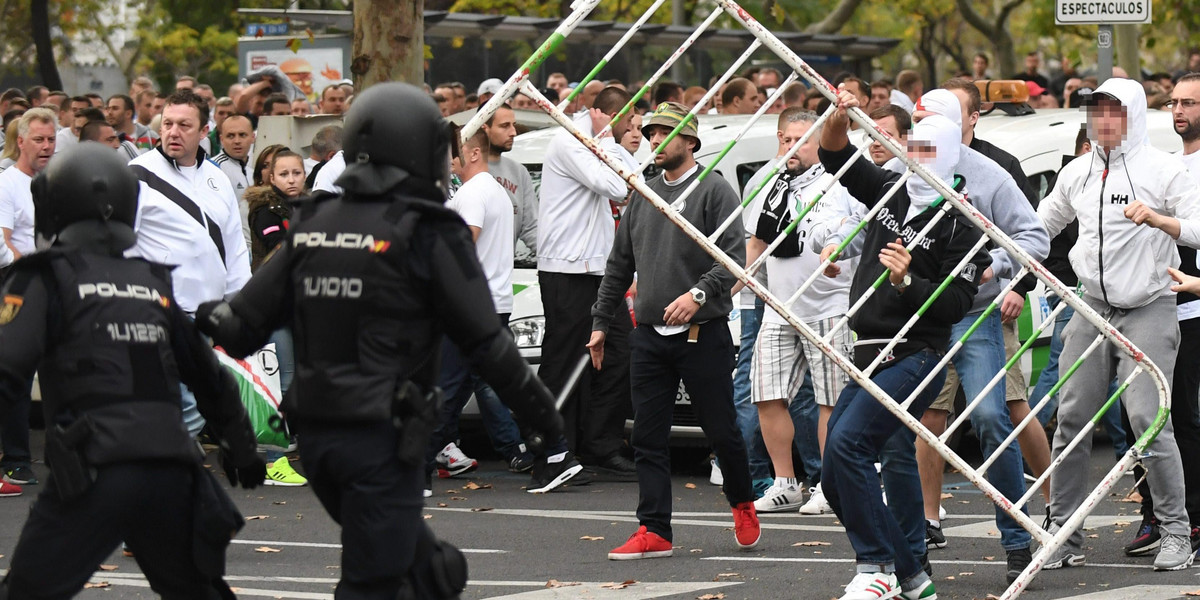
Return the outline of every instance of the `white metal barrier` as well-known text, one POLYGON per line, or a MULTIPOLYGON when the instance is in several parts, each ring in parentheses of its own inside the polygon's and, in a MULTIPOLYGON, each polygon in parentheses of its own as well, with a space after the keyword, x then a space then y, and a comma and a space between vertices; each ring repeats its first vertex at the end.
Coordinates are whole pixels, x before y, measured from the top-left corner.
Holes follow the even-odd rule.
MULTIPOLYGON (((1007 250, 1023 266, 967 332, 954 342, 933 373, 907 399, 892 398, 869 379, 880 359, 862 371, 830 344, 834 332, 822 339, 788 307, 816 281, 824 267, 832 263, 851 240, 847 238, 790 299, 778 299, 752 277, 785 236, 779 236, 755 263, 744 269, 713 243, 818 128, 814 126, 772 165, 772 171, 716 233, 706 237, 647 186, 640 172, 653 161, 653 153, 635 172, 628 169, 620 159, 608 155, 593 138, 581 132, 563 110, 665 1, 657 0, 561 105, 545 97, 528 81, 530 75, 598 4, 600 0, 576 0, 569 16, 462 129, 463 140, 475 132, 501 104, 518 91, 534 99, 537 104, 719 262, 826 355, 1018 523, 1041 545, 1029 566, 1000 598, 1017 598, 1041 569, 1047 557, 1059 549, 1131 466, 1138 461, 1169 419, 1170 387, 1162 372, 1131 342, 982 215, 949 186, 908 157, 901 146, 857 108, 850 111, 850 118, 906 165, 907 170, 891 191, 896 192, 911 175, 923 178, 947 200, 930 223, 908 244, 911 250, 935 224, 952 210, 959 211, 985 234, 975 250, 989 241, 1007 250), (1090 355, 1105 343, 1112 344, 1139 364, 1091 420, 1094 426, 1137 376, 1150 377, 1159 393, 1159 408, 1153 424, 1107 474, 1059 530, 1052 534, 1022 510, 1060 463, 1091 431, 1086 426, 1018 500, 1005 497, 983 475, 1090 355), (946 366, 984 319, 997 310, 1002 300, 1026 274, 1032 274, 1063 300, 1032 334, 939 438, 905 410, 946 366), (1046 327, 1052 327, 1056 316, 1069 306, 1098 329, 1096 337, 1077 362, 1061 373, 1059 382, 1032 406, 1029 414, 996 451, 975 469, 945 444, 994 386, 1003 385, 1006 371, 1020 359, 1046 327)), ((753 34, 754 40, 658 148, 662 148, 692 120, 700 109, 756 50, 763 46, 795 70, 677 201, 681 203, 718 164, 789 83, 801 77, 831 101, 836 100, 836 89, 733 0, 713 0, 713 11, 656 72, 613 119, 621 120, 716 19, 725 13, 753 34)), ((847 326, 849 320, 888 276, 886 271, 836 326, 847 326)), ((857 235, 891 197, 887 195, 869 211, 853 234, 857 235)), ((909 321, 880 357, 921 318, 933 297, 909 321)), ((822 200, 826 188, 790 223, 793 228, 822 200)), ((967 264, 969 253, 946 280, 954 278, 967 264)), ((839 179, 848 169, 850 162, 833 177, 839 179)), ((832 108, 816 122, 820 124, 832 113, 832 108)))

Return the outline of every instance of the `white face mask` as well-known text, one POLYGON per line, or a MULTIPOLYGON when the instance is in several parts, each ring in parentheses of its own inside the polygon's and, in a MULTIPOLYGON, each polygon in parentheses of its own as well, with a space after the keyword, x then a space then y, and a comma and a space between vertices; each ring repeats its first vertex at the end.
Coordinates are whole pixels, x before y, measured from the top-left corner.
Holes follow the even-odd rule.
MULTIPOLYGON (((954 168, 960 159, 961 143, 960 128, 948 119, 939 115, 932 115, 923 119, 913 127, 909 137, 909 144, 922 143, 934 147, 936 154, 933 158, 919 159, 922 165, 935 176, 951 185, 953 184, 954 168)), ((905 221, 907 222, 933 204, 942 195, 923 179, 914 175, 907 180, 906 187, 910 201, 910 205, 905 221)))

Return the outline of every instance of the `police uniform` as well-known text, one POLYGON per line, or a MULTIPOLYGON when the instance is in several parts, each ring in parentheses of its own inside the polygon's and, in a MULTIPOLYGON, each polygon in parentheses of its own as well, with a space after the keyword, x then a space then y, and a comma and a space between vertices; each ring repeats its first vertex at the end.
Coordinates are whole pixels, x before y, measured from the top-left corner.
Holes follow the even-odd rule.
POLYGON ((230 303, 205 303, 197 313, 197 324, 235 357, 260 347, 274 329, 290 324, 294 331, 296 371, 283 408, 299 440, 301 459, 312 488, 332 518, 343 527, 342 579, 334 596, 339 599, 455 598, 466 583, 466 565, 460 552, 436 540, 422 517, 423 450, 437 416, 430 391, 436 379, 439 341, 446 334, 526 425, 531 439, 557 439, 563 428, 550 395, 520 356, 512 339, 501 328, 466 225, 444 205, 450 135, 434 104, 418 89, 403 83, 377 84, 360 96, 346 119, 347 154, 358 157, 339 180, 344 196, 322 195, 303 203, 286 238, 230 303))
POLYGON ((88 142, 64 151, 33 184, 40 234, 59 238, 51 249, 19 260, 5 282, 0 320, 0 402, 11 402, 35 371, 39 370, 47 430, 46 457, 52 473, 22 530, 0 598, 68 598, 80 591, 102 561, 125 540, 154 591, 168 598, 212 598, 233 597, 222 580, 225 545, 244 520, 201 462, 203 456, 182 424, 179 383, 192 387, 203 413, 226 448, 223 459, 235 479, 250 487, 262 482, 265 468, 255 454, 254 436, 234 382, 173 299, 169 268, 139 259, 124 259, 121 253, 132 244, 138 182, 108 148, 88 142))

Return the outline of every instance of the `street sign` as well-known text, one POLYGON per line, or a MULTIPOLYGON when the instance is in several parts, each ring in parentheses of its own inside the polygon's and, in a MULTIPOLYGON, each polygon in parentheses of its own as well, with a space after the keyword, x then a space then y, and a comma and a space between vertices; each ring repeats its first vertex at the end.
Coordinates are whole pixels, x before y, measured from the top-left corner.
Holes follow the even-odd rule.
POLYGON ((246 36, 251 37, 276 36, 283 35, 287 35, 289 31, 289 25, 285 23, 277 24, 248 24, 246 27, 246 36))
POLYGON ((1056 0, 1055 20, 1057 25, 1116 24, 1149 24, 1151 20, 1151 0, 1056 0))

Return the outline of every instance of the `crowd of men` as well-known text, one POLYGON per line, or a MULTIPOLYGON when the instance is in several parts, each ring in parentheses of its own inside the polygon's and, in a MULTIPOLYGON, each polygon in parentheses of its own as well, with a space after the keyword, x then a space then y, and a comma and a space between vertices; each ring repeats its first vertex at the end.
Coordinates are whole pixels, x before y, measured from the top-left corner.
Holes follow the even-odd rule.
MULTIPOLYGON (((709 90, 661 80, 629 116, 618 116, 633 97, 619 80, 573 85, 561 72, 549 75, 543 94, 564 103, 576 126, 631 169, 643 141, 656 153, 646 184, 710 237, 730 256, 758 269, 754 279, 796 313, 900 401, 912 393, 910 413, 937 435, 945 430, 959 385, 976 403, 970 417, 984 455, 995 453, 1057 379, 1057 364, 1072 365, 1091 343, 1087 323, 1062 310, 1055 325, 1051 361, 1031 396, 1016 366, 1002 387, 988 384, 1019 347, 1015 323, 1036 280, 1012 281, 1021 267, 1001 248, 970 252, 980 233, 946 211, 939 193, 920 178, 899 179, 905 165, 847 121, 846 110, 861 108, 933 173, 968 193, 975 207, 1138 344, 1174 383, 1174 417, 1149 449, 1141 525, 1126 554, 1155 554, 1155 569, 1186 569, 1200 545, 1200 352, 1200 299, 1173 291, 1172 280, 1200 274, 1192 247, 1200 245, 1200 162, 1200 51, 1181 73, 1100 82, 1066 67, 1048 79, 1034 53, 1021 74, 1034 107, 1088 107, 1088 123, 1052 189, 1040 199, 1013 156, 973 135, 984 102, 972 80, 990 77, 987 56, 976 55, 972 69, 930 90, 913 70, 870 83, 847 73, 835 79, 840 95, 831 118, 816 126, 830 99, 784 77, 774 68, 755 68, 727 81, 689 123, 687 116, 709 90), (720 178, 700 179, 698 120, 709 114, 754 114, 772 98, 781 158, 806 138, 777 174, 767 164, 739 191, 720 178), (1170 109, 1185 154, 1168 156, 1145 143, 1145 112, 1170 109), (831 175, 853 156, 852 144, 871 145, 839 182, 831 175), (972 332, 945 371, 933 370, 950 345, 972 332), (902 340, 902 325, 925 303, 932 308, 902 340), (856 228, 880 199, 888 201, 854 240, 856 228), (873 303, 847 320, 850 305, 866 294, 873 303), (1102 213, 1082 209, 1101 195, 1102 213), (928 242, 906 248, 921 230, 928 242), (886 271, 884 286, 867 290, 886 271)), ((615 561, 672 555, 668 437, 677 388, 682 379, 713 449, 711 482, 725 487, 738 548, 754 548, 760 538, 757 512, 838 513, 859 559, 844 600, 874 599, 880 589, 909 598, 935 598, 928 552, 947 547, 940 496, 943 461, 785 321, 712 260, 567 131, 558 132, 546 154, 539 189, 525 167, 503 155, 513 148, 518 111, 537 108, 533 100, 517 92, 453 151, 449 205, 466 223, 491 296, 495 322, 506 329, 513 309, 513 257, 523 248, 535 255, 545 320, 539 375, 551 394, 565 396, 563 435, 531 448, 510 408, 451 337, 444 340, 437 385, 446 392, 423 455, 426 495, 434 475, 451 478, 479 468, 460 448, 459 413, 473 393, 491 442, 513 472, 532 472, 531 494, 603 478, 639 482, 638 531, 607 556, 615 561), (738 307, 742 337, 735 357, 726 319, 738 307), (626 445, 624 426, 631 415, 635 429, 626 445)), ((352 84, 328 85, 314 108, 305 98, 290 99, 268 75, 217 97, 209 86, 182 76, 172 92, 158 92, 149 78, 135 78, 127 94, 74 96, 39 86, 0 93, 5 132, 0 163, 0 269, 46 247, 36 236, 31 183, 66 147, 90 140, 111 147, 141 183, 135 244, 128 254, 171 265, 175 302, 190 317, 205 303, 234 297, 288 229, 291 207, 303 193, 341 193, 346 164, 338 125, 321 129, 295 169, 285 147, 255 147, 260 117, 343 113, 355 98, 352 84)), ((1026 470, 1037 477, 1091 419, 1111 381, 1123 382, 1134 367, 1127 358, 1105 350, 1057 394, 1057 428, 1027 427, 987 471, 990 482, 1012 500, 1024 496, 1026 470)), ((0 416, 0 497, 38 483, 29 446, 29 391, 0 416)), ((1157 398, 1143 377, 1124 390, 1123 404, 1105 420, 1118 455, 1151 424, 1157 398)), ((1077 452, 1042 490, 1050 525, 1063 524, 1083 500, 1087 469, 1077 452)), ((472 95, 457 81, 425 89, 444 117, 480 106, 501 90, 500 80, 487 80, 472 95)), ((1011 582, 1031 563, 1030 535, 999 508, 995 513, 1011 582)), ((284 455, 268 455, 267 484, 305 485, 284 455)), ((1085 560, 1078 534, 1043 567, 1078 566, 1085 560)), ((187 387, 182 388, 184 426, 196 438, 206 426, 187 387)), ((285 390, 291 379, 290 334, 275 336, 285 390)), ((1055 416, 1052 406, 1036 416, 1046 427, 1055 416)))

